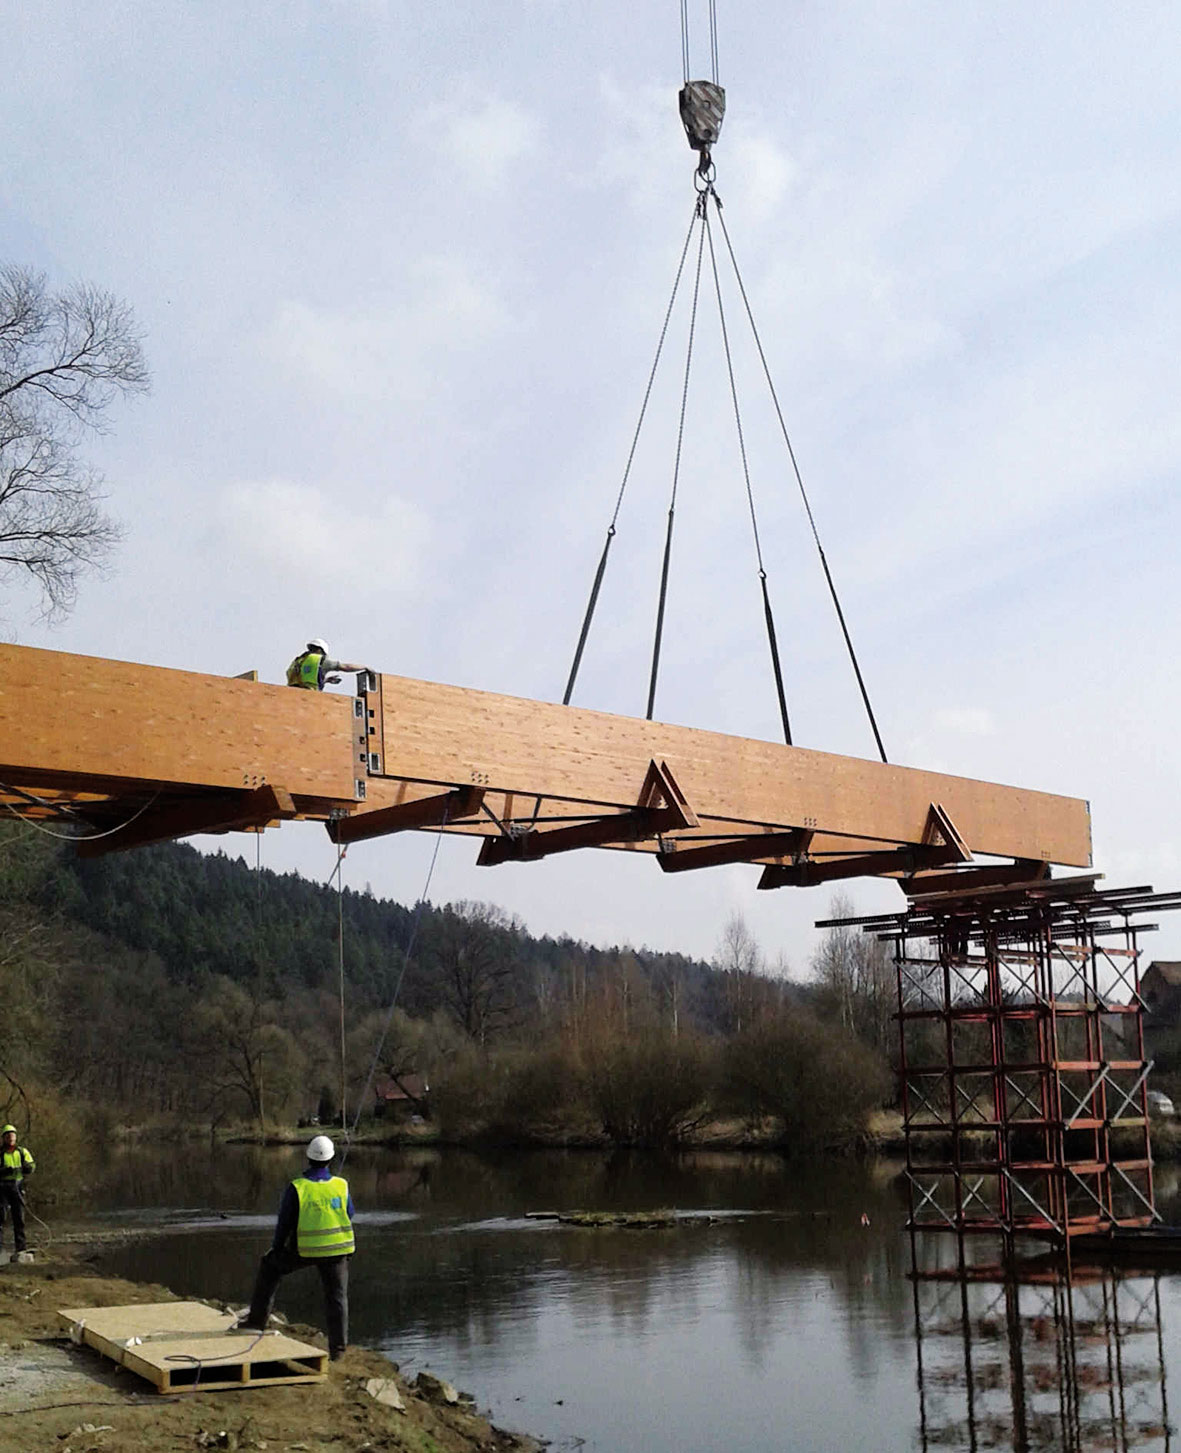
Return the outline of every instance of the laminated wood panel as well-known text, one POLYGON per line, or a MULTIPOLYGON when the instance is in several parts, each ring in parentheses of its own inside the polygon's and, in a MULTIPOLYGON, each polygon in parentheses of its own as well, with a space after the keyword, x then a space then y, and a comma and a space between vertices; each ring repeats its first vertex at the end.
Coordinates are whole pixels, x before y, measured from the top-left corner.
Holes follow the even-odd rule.
POLYGON ((353 704, 351 698, 247 681, 3 644, 0 648, 0 781, 18 785, 150 787, 190 789, 252 789, 268 783, 284 787, 295 796, 353 802, 356 797, 352 752, 353 704))
POLYGON ((235 1318, 198 1302, 181 1301, 116 1307, 60 1309, 59 1323, 75 1341, 94 1349, 168 1393, 321 1381, 326 1371, 327 1355, 323 1350, 278 1332, 233 1331, 235 1318))
POLYGON ((939 803, 973 853, 1088 867, 1091 861, 1089 806, 1086 801, 794 747, 387 675, 380 678, 385 747, 385 776, 399 781, 370 780, 366 806, 376 809, 405 797, 404 781, 450 786, 477 785, 493 794, 511 793, 610 810, 633 807, 652 759, 666 761, 705 831, 711 822, 784 829, 798 827, 887 843, 922 844, 932 803, 939 803))

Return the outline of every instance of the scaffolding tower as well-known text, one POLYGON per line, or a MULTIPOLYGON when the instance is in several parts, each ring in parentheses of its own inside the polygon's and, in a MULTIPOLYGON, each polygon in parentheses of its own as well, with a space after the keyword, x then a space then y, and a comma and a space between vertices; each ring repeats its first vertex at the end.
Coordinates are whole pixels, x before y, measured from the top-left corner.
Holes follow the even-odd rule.
POLYGON ((1067 1246, 1073 1237, 1151 1224, 1155 1218, 1146 1080, 1152 1064, 1145 1059, 1139 975, 1139 936, 1157 926, 1143 921, 1145 914, 1181 907, 1181 894, 1154 894, 1150 886, 1101 891, 1093 875, 960 890, 944 876, 938 891, 924 894, 922 877, 911 880, 911 905, 906 913, 848 920, 893 943, 897 970, 900 1093, 912 1230, 1036 1236, 1067 1246))

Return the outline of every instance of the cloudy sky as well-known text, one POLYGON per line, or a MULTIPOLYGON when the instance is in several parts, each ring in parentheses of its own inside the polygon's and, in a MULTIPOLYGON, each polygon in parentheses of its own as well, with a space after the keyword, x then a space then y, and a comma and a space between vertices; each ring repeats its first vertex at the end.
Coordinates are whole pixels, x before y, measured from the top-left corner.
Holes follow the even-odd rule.
MULTIPOLYGON (((307 634, 381 670, 548 700, 560 697, 692 206, 692 160, 676 112, 682 58, 677 4, 610 0, 296 0, 268 5, 48 2, 9 9, 0 104, 0 258, 109 287, 135 308, 155 381, 150 398, 119 409, 93 453, 127 536, 108 578, 85 583, 76 613, 56 627, 37 620, 33 596, 5 595, 3 633, 25 644, 276 681, 307 634)), ((892 761, 1089 798, 1098 864, 1110 883, 1181 884, 1177 539, 1181 530, 1180 9, 1169 3, 719 3, 719 56, 729 107, 717 158, 717 187, 892 761)), ((778 720, 715 316, 699 327, 657 717, 774 739, 778 720)), ((444 840, 429 896, 497 900, 539 931, 711 954, 730 913, 744 913, 767 953, 803 973, 830 891, 755 893, 756 868, 664 878, 653 863, 610 852, 477 871, 471 841, 444 840)), ((770 409, 733 312, 752 474, 798 744, 870 757, 874 750, 770 409)), ((642 716, 684 349, 684 319, 675 319, 575 701, 642 716)), ((345 881, 405 901, 422 893, 435 839, 417 835, 350 851, 345 881)), ((320 827, 304 823, 265 836, 263 863, 327 879, 335 856, 320 827)), ((859 909, 901 907, 896 888, 853 884, 859 909)), ((705 0, 692 0, 694 73, 706 73, 705 0)), ((1165 923, 1152 952, 1181 958, 1181 925, 1165 923)))

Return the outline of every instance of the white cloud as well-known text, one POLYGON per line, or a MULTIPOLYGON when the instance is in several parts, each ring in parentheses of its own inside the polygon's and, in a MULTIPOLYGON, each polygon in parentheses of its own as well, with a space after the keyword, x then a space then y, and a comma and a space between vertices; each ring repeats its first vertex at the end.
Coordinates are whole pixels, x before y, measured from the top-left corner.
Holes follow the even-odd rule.
POLYGON ((484 346, 505 328, 509 315, 490 286, 480 280, 465 261, 450 256, 421 261, 410 269, 406 296, 337 308, 323 307, 301 300, 288 300, 280 304, 264 341, 266 351, 311 385, 364 401, 386 398, 393 392, 416 398, 430 392, 436 386, 429 372, 432 359, 445 353, 452 357, 484 346))
POLYGON ((417 130, 437 137, 437 146, 454 167, 477 189, 491 191, 505 182, 511 167, 523 161, 537 150, 539 127, 535 118, 516 103, 497 97, 489 97, 466 110, 457 103, 431 110, 419 120, 417 130))
MULTIPOLYGON (((279 581, 314 580, 320 584, 354 584, 357 577, 357 557, 350 538, 349 524, 327 490, 289 480, 275 478, 235 483, 224 490, 219 502, 218 519, 236 552, 250 553, 279 581)), ((381 584, 383 591, 395 588, 406 594, 418 589, 417 567, 429 534, 429 523, 421 511, 402 497, 384 492, 379 503, 364 510, 364 550, 367 559, 381 562, 381 584)))
POLYGON ((972 707, 944 708, 935 712, 934 725, 937 731, 953 732, 964 736, 991 736, 995 730, 995 722, 992 712, 985 708, 972 707))

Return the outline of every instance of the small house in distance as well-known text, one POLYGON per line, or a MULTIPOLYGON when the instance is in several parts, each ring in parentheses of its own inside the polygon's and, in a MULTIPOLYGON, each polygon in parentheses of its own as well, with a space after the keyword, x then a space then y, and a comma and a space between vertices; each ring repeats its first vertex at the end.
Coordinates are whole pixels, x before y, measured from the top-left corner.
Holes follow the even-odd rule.
POLYGON ((374 1112, 377 1117, 408 1119, 414 1116, 426 1118, 429 1114, 429 1085, 421 1074, 409 1072, 401 1075, 380 1076, 375 1080, 374 1087, 375 1101, 374 1112))
POLYGON ((1181 961, 1153 961, 1140 977, 1140 991, 1147 1011, 1144 1017, 1144 1030, 1146 1042, 1150 1050, 1166 1036, 1181 1027, 1181 961))

